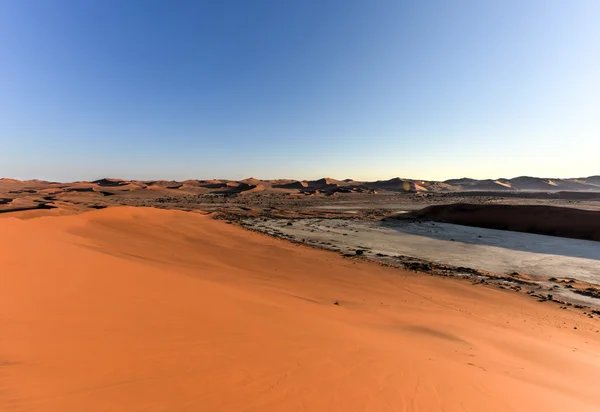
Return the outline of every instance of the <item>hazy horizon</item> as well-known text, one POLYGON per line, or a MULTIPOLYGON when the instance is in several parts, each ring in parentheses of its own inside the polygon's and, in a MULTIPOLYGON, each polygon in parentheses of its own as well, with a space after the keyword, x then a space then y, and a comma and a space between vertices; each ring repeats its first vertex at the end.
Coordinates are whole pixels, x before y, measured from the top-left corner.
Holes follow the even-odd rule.
POLYGON ((427 180, 521 176, 551 177, 599 175, 597 156, 600 151, 600 2, 592 0, 562 1, 380 1, 279 2, 275 0, 167 3, 158 1, 102 2, 61 0, 50 2, 25 0, 0 2, 0 176, 59 181, 88 180, 109 176, 136 179, 228 178, 237 180, 249 177, 310 179, 331 176, 361 180, 384 180, 397 176, 427 180))
POLYGON ((82 182, 90 182, 105 179, 111 179, 129 181, 148 181, 171 180, 177 181, 196 180, 224 180, 239 181, 249 179, 256 179, 265 181, 280 180, 312 181, 324 178, 342 181, 349 179, 357 182, 364 181, 385 181, 397 178, 415 181, 444 181, 464 179, 487 180, 494 180, 505 179, 509 180, 523 177, 556 180, 560 179, 565 180, 581 179, 593 177, 600 177, 600 174, 594 175, 570 177, 544 176, 524 176, 526 175, 508 177, 504 176, 498 177, 490 177, 474 178, 470 176, 453 177, 441 180, 431 179, 417 178, 405 176, 399 176, 385 177, 373 179, 363 179, 352 177, 338 177, 327 175, 312 177, 291 177, 287 176, 279 177, 266 177, 250 176, 235 178, 221 177, 217 176, 211 177, 193 177, 171 178, 158 177, 150 178, 141 178, 117 176, 108 175, 86 179, 60 180, 49 179, 36 177, 32 178, 23 178, 11 176, 0 176, 0 179, 10 179, 23 181, 34 180, 63 183, 82 182))

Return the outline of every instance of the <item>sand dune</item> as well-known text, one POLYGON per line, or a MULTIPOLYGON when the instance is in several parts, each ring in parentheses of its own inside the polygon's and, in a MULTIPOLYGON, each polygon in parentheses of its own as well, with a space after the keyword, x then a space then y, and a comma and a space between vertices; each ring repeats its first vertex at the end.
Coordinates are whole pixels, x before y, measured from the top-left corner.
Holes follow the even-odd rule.
POLYGON ((279 183, 273 185, 274 188, 287 189, 298 189, 302 190, 308 187, 308 182, 292 181, 291 182, 279 183))
POLYGON ((409 216, 418 218, 462 225, 540 234, 580 239, 600 241, 600 212, 596 211, 581 210, 573 208, 546 206, 510 205, 489 204, 485 205, 469 204, 449 204, 445 205, 433 205, 400 218, 409 216))
POLYGON ((99 186, 114 187, 116 187, 121 186, 125 184, 127 184, 128 183, 120 179, 103 178, 101 179, 90 182, 96 184, 99 186))
POLYGON ((240 181, 240 183, 244 183, 251 186, 256 186, 261 185, 265 182, 261 180, 251 177, 250 178, 244 179, 240 181))
POLYGON ((600 338, 598 320, 533 302, 516 295, 449 279, 434 278, 344 259, 332 253, 302 247, 253 233, 199 214, 122 206, 75 215, 21 220, 10 218, 0 220, 0 331, 0 410, 39 411, 388 411, 597 411, 600 407, 597 379, 600 374, 600 338))

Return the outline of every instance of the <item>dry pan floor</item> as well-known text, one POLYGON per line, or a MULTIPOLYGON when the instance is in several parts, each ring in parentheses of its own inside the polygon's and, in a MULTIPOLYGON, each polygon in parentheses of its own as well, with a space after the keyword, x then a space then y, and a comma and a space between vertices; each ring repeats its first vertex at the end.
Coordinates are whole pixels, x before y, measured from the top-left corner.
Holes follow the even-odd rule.
POLYGON ((450 279, 434 278, 341 258, 336 254, 290 244, 192 213, 141 208, 118 207, 74 215, 21 220, 10 218, 0 220, 0 411, 78 412, 83 411, 370 411, 599 411, 600 397, 596 382, 600 372, 600 322, 507 292, 493 290, 450 279))

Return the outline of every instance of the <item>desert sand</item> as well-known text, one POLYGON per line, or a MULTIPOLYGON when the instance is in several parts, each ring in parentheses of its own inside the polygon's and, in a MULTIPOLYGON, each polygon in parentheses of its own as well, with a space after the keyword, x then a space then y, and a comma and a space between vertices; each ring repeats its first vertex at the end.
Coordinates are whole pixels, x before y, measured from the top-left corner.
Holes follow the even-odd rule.
POLYGON ((198 213, 146 208, 115 207, 73 215, 40 217, 24 220, 11 217, 0 219, 0 410, 59 412, 102 411, 521 411, 600 411, 600 393, 596 387, 600 370, 600 323, 578 313, 539 303, 515 293, 473 285, 453 279, 438 278, 344 258, 332 252, 317 250, 257 234, 198 213))

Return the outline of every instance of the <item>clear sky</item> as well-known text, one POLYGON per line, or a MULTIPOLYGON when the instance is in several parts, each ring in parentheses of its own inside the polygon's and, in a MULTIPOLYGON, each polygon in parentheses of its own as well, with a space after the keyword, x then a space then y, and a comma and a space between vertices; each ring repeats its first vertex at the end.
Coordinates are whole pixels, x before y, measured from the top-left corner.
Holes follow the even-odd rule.
POLYGON ((0 0, 0 177, 82 180, 107 176, 139 179, 232 178, 258 177, 387 179, 395 176, 426 179, 512 177, 516 176, 573 177, 600 174, 600 0, 363 0, 116 1, 0 0))

